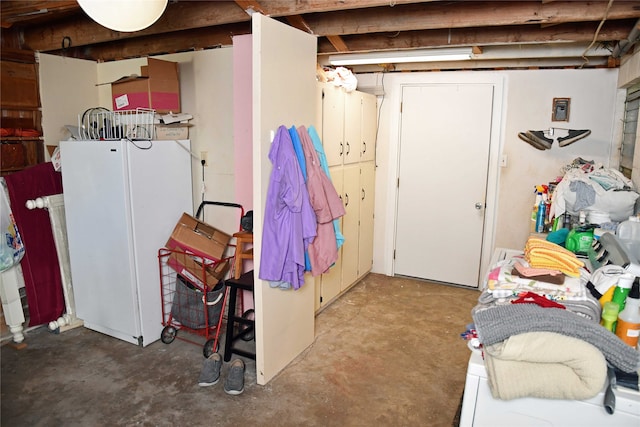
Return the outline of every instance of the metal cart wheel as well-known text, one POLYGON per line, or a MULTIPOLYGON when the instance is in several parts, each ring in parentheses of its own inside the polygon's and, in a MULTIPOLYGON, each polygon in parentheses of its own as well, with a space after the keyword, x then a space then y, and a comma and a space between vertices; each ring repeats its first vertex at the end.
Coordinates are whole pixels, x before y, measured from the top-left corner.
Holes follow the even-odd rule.
MULTIPOLYGON (((255 337, 255 331, 253 327, 251 328, 248 327, 244 329, 248 330, 239 337, 244 341, 252 341, 255 337)), ((243 313, 242 317, 245 319, 253 319, 254 317, 255 310, 253 309, 248 309, 243 313)))
POLYGON ((215 339, 209 339, 205 344, 203 348, 203 354, 205 358, 209 358, 212 354, 217 352, 219 349, 219 345, 217 340, 215 339))
POLYGON ((167 326, 162 330, 161 337, 161 341, 166 344, 168 344, 172 343, 175 339, 177 334, 177 330, 175 327, 171 326, 167 326))

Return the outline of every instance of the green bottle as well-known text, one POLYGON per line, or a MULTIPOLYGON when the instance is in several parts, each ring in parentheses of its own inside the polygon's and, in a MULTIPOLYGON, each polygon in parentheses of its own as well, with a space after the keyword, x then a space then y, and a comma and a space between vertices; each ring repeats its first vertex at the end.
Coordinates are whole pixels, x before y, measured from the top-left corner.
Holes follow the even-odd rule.
POLYGON ((622 312, 625 306, 626 299, 632 287, 635 277, 629 273, 625 273, 619 277, 617 285, 615 289, 612 297, 612 301, 618 304, 619 308, 619 312, 622 312))
POLYGON ((605 303, 603 309, 601 319, 601 325, 610 331, 615 333, 615 326, 619 312, 620 312, 618 304, 612 301, 610 301, 605 303))

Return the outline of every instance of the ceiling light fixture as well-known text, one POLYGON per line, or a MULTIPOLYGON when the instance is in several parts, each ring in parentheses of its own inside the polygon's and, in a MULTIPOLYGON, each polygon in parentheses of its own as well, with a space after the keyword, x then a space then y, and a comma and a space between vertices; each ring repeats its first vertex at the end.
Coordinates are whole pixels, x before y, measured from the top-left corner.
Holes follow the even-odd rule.
POLYGON ((381 64, 394 63, 425 62, 468 60, 472 58, 472 48, 449 48, 433 49, 411 50, 374 52, 370 53, 333 55, 329 56, 329 63, 336 66, 347 65, 381 64))
POLYGON ((133 32, 142 30, 150 26, 158 20, 164 12, 167 6, 168 0, 77 0, 80 6, 88 16, 99 24, 111 30, 122 32, 133 32))

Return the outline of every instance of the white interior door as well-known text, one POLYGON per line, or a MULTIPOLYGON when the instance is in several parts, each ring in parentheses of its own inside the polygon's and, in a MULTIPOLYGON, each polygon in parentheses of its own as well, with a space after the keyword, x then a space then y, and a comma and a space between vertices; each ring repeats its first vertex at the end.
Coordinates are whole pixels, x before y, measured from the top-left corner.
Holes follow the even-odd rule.
POLYGON ((398 193, 396 223, 394 274, 402 275, 474 287, 478 286, 481 257, 490 142, 493 99, 493 86, 489 84, 441 84, 424 86, 405 86, 402 91, 402 102, 398 193))

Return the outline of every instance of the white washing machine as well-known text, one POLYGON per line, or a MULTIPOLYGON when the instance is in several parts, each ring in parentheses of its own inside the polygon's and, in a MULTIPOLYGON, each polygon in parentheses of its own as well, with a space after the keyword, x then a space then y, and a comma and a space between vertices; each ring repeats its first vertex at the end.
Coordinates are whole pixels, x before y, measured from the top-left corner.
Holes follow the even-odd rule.
POLYGON ((570 400, 527 398, 508 400, 494 399, 491 394, 484 364, 480 351, 472 351, 468 366, 460 423, 460 427, 515 427, 539 427, 546 426, 569 427, 599 427, 608 426, 625 427, 640 427, 640 392, 618 386, 615 390, 616 403, 614 414, 608 414, 603 405, 605 388, 593 398, 586 400, 570 400))

